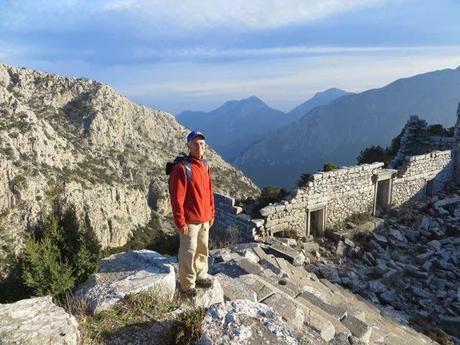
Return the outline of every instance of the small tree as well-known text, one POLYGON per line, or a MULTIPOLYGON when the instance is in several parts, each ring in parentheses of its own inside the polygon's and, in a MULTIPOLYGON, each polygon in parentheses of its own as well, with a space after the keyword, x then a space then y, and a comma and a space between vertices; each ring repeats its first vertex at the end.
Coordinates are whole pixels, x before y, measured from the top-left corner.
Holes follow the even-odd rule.
POLYGON ((323 172, 326 172, 338 169, 338 168, 337 164, 329 162, 323 165, 323 172))
POLYGON ((360 152, 359 156, 357 158, 358 164, 363 164, 368 163, 368 164, 376 162, 385 162, 387 157, 386 156, 386 150, 380 146, 378 145, 373 145, 370 147, 366 148, 360 152))
POLYGON ((306 174, 302 174, 297 182, 297 186, 299 187, 303 187, 307 185, 309 181, 311 181, 312 174, 304 173, 306 174))
POLYGON ((54 296, 60 295, 70 290, 77 284, 85 280, 96 271, 99 258, 100 247, 91 228, 79 222, 74 209, 71 207, 62 213, 50 214, 42 219, 26 240, 24 253, 21 260, 22 278, 25 285, 32 289, 33 293, 37 295, 43 295, 50 294, 54 296))

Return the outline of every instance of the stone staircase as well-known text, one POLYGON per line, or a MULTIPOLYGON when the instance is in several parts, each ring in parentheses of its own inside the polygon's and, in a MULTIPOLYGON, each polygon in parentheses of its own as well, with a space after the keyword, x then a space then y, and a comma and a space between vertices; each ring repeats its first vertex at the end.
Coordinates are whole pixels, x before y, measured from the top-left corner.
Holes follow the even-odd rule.
POLYGON ((317 339, 315 344, 349 344, 349 339, 353 339, 352 344, 374 344, 405 345, 436 344, 433 340, 405 325, 401 324, 382 314, 378 308, 366 300, 327 280, 318 278, 315 274, 308 272, 303 268, 302 261, 297 251, 280 243, 271 244, 249 243, 235 246, 232 250, 226 249, 216 250, 211 253, 210 272, 221 282, 225 300, 247 299, 269 305, 282 316, 295 332, 307 334, 309 339, 317 339))

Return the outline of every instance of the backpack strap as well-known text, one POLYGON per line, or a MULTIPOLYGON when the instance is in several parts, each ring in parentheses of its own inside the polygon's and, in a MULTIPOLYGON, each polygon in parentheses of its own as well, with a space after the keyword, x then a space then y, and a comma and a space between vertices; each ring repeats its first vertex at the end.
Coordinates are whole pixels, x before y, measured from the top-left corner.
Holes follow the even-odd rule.
POLYGON ((192 176, 192 171, 190 161, 188 159, 184 159, 183 161, 187 176, 187 181, 190 182, 191 182, 192 176))

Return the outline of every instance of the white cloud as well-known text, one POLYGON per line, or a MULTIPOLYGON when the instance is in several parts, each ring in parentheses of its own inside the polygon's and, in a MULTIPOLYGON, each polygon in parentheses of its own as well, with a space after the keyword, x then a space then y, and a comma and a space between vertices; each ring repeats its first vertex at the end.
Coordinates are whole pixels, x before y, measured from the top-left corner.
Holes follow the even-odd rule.
POLYGON ((91 14, 103 14, 108 13, 126 16, 140 20, 149 27, 156 27, 164 25, 186 28, 232 27, 243 27, 257 29, 277 27, 291 24, 311 22, 336 14, 367 6, 383 3, 383 0, 240 0, 99 0, 92 1, 84 0, 24 0, 22 1, 7 1, 0 5, 0 18, 4 25, 11 25, 17 27, 23 25, 37 26, 51 24, 45 18, 55 23, 59 22, 64 26, 78 18, 84 18, 91 14))
POLYGON ((313 21, 332 15, 350 10, 383 2, 382 0, 248 0, 171 0, 167 2, 162 0, 119 0, 106 3, 101 9, 105 11, 127 11, 134 12, 151 19, 163 22, 169 22, 173 21, 176 25, 186 27, 239 26, 254 28, 266 28, 313 21))

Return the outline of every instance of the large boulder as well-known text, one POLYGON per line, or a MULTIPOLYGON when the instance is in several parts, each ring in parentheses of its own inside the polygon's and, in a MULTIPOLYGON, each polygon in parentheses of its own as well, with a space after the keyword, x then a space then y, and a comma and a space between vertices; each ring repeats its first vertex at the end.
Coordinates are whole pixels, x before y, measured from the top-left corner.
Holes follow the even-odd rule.
POLYGON ((235 300, 214 305, 208 309, 203 322, 203 336, 197 344, 202 345, 218 345, 222 344, 235 345, 241 344, 250 345, 266 344, 287 345, 291 345, 298 344, 298 341, 293 337, 293 333, 282 319, 280 315, 274 312, 272 308, 264 304, 246 300, 235 300))
POLYGON ((0 304, 0 344, 5 345, 41 345, 46 344, 61 345, 77 345, 80 337, 78 329, 78 324, 75 318, 69 314, 61 307, 56 306, 52 301, 51 296, 26 299, 10 304, 0 304))
POLYGON ((108 309, 129 294, 147 291, 155 293, 160 300, 171 301, 174 296, 176 287, 175 272, 171 259, 164 257, 157 252, 146 250, 140 250, 138 251, 122 252, 101 260, 99 269, 95 276, 84 283, 77 289, 76 296, 85 300, 92 311, 96 313, 108 309))

